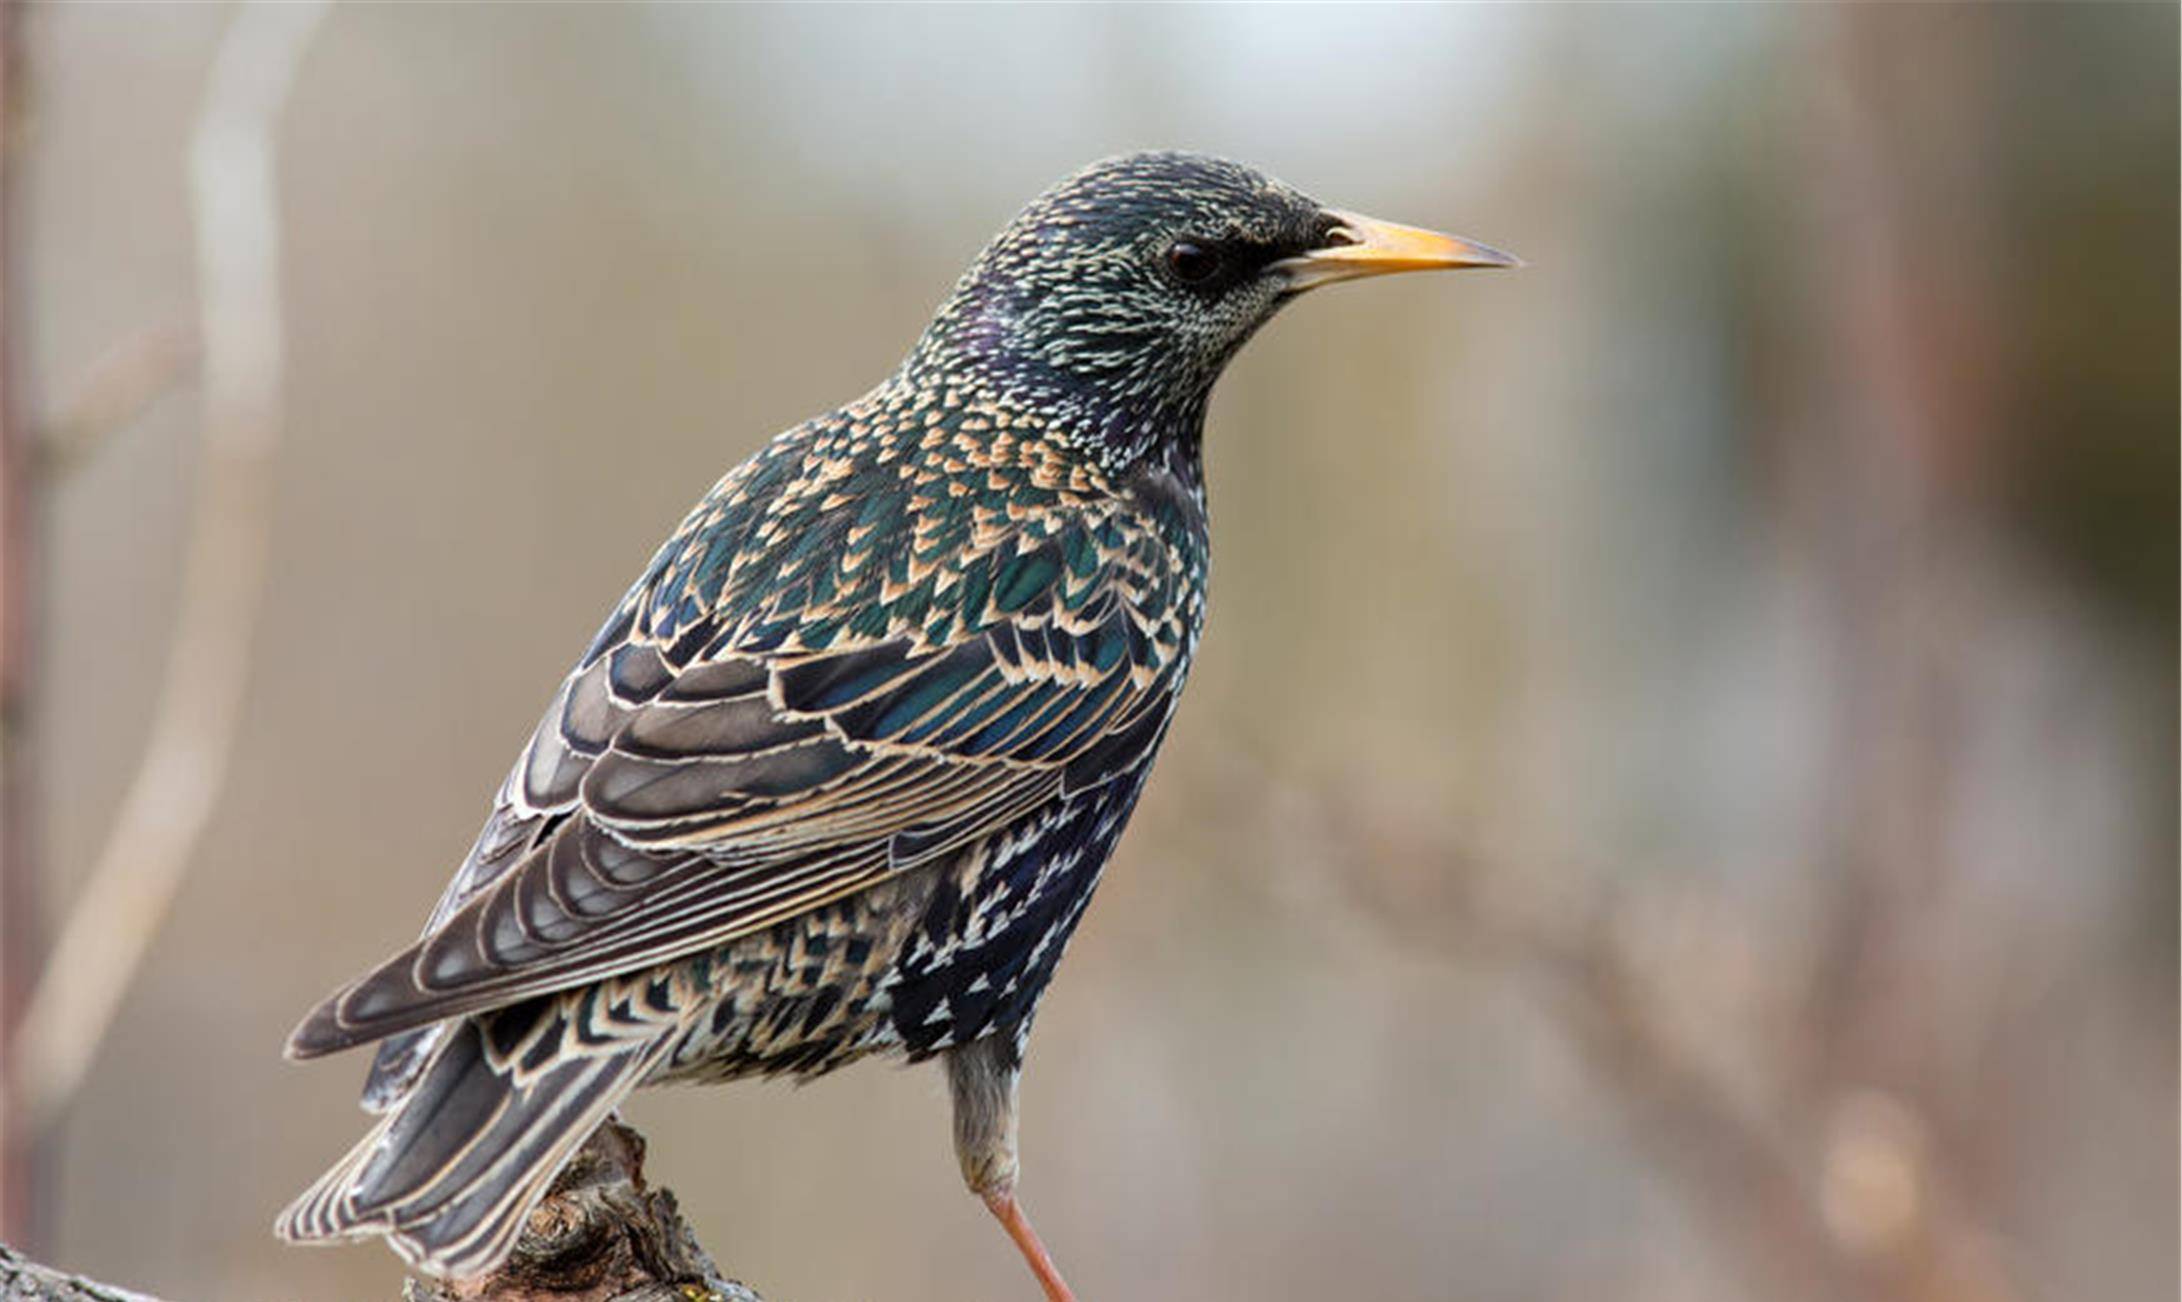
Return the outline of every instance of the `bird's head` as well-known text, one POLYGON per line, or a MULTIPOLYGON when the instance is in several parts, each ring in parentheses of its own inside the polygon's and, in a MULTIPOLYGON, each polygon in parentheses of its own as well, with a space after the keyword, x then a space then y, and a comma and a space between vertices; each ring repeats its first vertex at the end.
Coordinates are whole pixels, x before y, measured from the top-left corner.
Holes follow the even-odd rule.
POLYGON ((1102 160, 1067 178, 1036 199, 986 247, 943 306, 906 365, 914 372, 971 376, 1062 415, 1057 433, 1095 441, 1097 456, 1110 463, 1130 461, 1164 438, 1195 438, 1211 385, 1238 348, 1285 303, 1310 288, 1333 281, 1411 270, 1514 266, 1518 260, 1483 245, 1327 207, 1272 177, 1229 160, 1189 153, 1155 151, 1102 160))

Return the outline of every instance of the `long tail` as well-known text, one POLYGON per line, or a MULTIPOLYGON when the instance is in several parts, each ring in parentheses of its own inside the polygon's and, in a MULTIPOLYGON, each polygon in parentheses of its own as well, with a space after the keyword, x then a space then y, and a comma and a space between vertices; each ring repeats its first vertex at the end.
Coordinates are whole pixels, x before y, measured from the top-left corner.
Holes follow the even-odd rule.
POLYGON ((444 1278, 485 1274, 504 1259, 529 1215, 565 1162, 645 1075, 672 1041, 670 1036, 594 1046, 580 1056, 545 1055, 545 1061, 519 1050, 536 1042, 517 1030, 523 1045, 502 1047, 510 1013, 533 1030, 540 1019, 512 1010, 450 1024, 429 1061, 370 1133, 279 1217, 275 1232, 291 1242, 319 1242, 381 1235, 415 1270, 444 1278))

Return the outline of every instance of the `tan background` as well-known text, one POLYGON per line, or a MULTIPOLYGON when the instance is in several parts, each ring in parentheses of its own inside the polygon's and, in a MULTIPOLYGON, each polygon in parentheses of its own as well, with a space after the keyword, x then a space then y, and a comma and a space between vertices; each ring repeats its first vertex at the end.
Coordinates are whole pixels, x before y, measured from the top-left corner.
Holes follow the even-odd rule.
MULTIPOLYGON (((2176 19, 2171 7, 1072 9, 355 5, 333 13, 308 53, 281 138, 291 397, 267 598, 233 778, 176 910, 51 1150, 46 1256, 182 1299, 388 1299, 398 1272, 383 1250, 285 1251, 266 1232, 275 1209, 351 1140, 359 1061, 284 1067, 277 1043, 315 997, 414 931, 564 665, 686 503, 772 431, 858 393, 888 370, 981 240, 1041 186, 1097 155, 1158 144, 1249 159, 1331 203, 1475 236, 1525 255, 1525 272, 1345 287, 1290 311, 1232 368, 1208 431, 1218 555, 1212 632, 1162 769, 1040 1020, 1025 1091, 1026 1202, 1087 1299, 2120 1299, 2174 1295, 2176 19)), ((865 1067, 816 1084, 644 1096, 631 1112, 715 1253, 777 1302, 1024 1297, 1022 1268, 955 1177, 936 1074, 865 1067)), ((21 354, 37 411, 59 407, 119 339, 194 311, 182 149, 226 11, 216 6, 46 6, 27 11, 21 354)), ((198 408, 185 386, 56 485, 48 502, 41 761, 47 906, 56 925, 131 770, 170 626, 198 408)))

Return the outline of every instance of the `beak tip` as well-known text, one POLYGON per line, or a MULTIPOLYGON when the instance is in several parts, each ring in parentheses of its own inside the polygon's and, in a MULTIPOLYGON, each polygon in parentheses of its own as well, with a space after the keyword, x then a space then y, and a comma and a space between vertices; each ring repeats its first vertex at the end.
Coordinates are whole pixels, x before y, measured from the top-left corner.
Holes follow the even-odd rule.
POLYGON ((1472 243, 1468 245, 1472 255, 1470 259, 1460 265, 1490 269, 1522 269, 1528 265, 1525 259, 1511 253, 1485 245, 1472 243))

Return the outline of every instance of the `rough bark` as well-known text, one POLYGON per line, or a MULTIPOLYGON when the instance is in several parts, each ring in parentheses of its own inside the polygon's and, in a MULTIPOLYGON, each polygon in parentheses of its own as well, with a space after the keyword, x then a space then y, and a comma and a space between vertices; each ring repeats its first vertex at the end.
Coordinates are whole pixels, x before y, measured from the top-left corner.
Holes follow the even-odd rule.
POLYGON ((539 1206, 507 1262, 489 1276, 457 1281, 409 1280, 403 1291, 407 1302, 763 1302, 739 1283, 725 1279, 681 1215, 673 1192, 649 1185, 642 1174, 646 1143, 634 1129, 611 1119, 592 1136, 558 1177, 546 1201, 539 1206))
MULTIPOLYGON (((456 1281, 406 1280, 402 1294, 403 1302, 764 1302, 756 1293, 724 1277, 682 1217, 672 1191, 650 1185, 643 1176, 645 1142, 635 1130, 610 1120, 578 1151, 534 1214, 506 1264, 488 1276, 456 1281)), ((0 1302, 159 1302, 158 1298, 59 1273, 0 1247, 0 1302)))
POLYGON ((27 1259, 0 1244, 0 1298, 8 1302, 160 1302, 151 1296, 65 1274, 27 1259))

